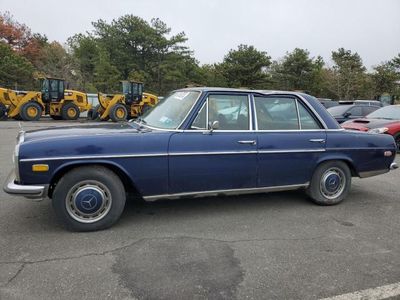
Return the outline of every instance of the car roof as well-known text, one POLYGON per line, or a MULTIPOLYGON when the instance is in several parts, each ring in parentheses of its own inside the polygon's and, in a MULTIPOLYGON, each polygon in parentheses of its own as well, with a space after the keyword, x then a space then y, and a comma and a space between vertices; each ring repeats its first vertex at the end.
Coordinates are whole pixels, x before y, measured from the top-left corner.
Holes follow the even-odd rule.
POLYGON ((176 90, 177 91, 191 91, 212 92, 239 92, 252 93, 271 94, 280 93, 284 94, 299 95, 304 95, 304 93, 291 91, 277 90, 256 90, 236 88, 216 87, 187 87, 189 88, 184 88, 176 90))

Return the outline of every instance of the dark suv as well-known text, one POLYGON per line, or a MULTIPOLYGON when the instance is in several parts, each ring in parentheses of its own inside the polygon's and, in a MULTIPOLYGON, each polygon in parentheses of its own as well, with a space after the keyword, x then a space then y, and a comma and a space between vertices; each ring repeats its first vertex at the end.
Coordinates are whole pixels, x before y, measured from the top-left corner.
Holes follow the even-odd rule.
POLYGON ((360 104, 356 104, 358 105, 341 105, 333 107, 327 109, 330 114, 339 122, 337 123, 342 123, 348 120, 360 118, 362 118, 376 110, 380 108, 381 107, 376 106, 372 106, 360 104))

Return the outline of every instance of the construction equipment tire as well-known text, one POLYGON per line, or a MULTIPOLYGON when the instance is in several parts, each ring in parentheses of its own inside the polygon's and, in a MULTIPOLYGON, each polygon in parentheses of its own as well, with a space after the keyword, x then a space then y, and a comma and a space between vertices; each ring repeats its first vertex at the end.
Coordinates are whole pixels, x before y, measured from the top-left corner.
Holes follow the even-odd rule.
POLYGON ((25 121, 38 121, 40 118, 42 114, 42 107, 37 103, 33 101, 30 101, 22 105, 19 116, 25 121))
POLYGON ((2 103, 0 103, 0 120, 4 120, 7 119, 7 107, 2 103))
POLYGON ((80 111, 78 107, 78 106, 71 102, 68 103, 64 105, 63 106, 61 110, 61 115, 63 120, 76 120, 78 119, 80 115, 80 111))
POLYGON ((125 106, 121 104, 117 103, 110 109, 110 117, 113 122, 117 122, 126 121, 127 119, 127 110, 125 106))

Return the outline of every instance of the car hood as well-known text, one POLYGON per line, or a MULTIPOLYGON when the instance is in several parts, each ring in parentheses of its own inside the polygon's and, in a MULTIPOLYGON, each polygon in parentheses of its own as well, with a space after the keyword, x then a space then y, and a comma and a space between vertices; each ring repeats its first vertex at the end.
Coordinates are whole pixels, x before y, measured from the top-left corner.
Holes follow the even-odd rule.
POLYGON ((76 136, 83 137, 93 136, 100 135, 109 135, 129 133, 139 132, 140 131, 145 130, 135 123, 113 123, 109 124, 91 124, 75 126, 51 127, 51 128, 28 131, 25 134, 24 142, 27 142, 40 140, 55 139, 62 139, 76 136))
POLYGON ((363 119, 357 119, 345 122, 342 126, 346 128, 360 128, 362 127, 370 129, 385 127, 393 123, 397 123, 400 121, 396 120, 378 119, 369 118, 365 118, 363 119))

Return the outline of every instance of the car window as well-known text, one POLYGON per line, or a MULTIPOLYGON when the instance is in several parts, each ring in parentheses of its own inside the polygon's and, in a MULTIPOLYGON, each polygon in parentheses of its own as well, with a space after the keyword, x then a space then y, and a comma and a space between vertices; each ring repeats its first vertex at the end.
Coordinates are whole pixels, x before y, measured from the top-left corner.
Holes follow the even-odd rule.
POLYGON ((215 121, 219 121, 219 126, 218 130, 249 130, 249 101, 247 95, 210 95, 205 103, 198 113, 190 128, 196 130, 208 128, 207 124, 211 124, 215 121))
POLYGON ((360 106, 355 106, 348 111, 349 112, 350 112, 352 116, 362 116, 362 107, 360 106))
POLYGON ((371 113, 379 108, 380 107, 368 106, 363 106, 362 108, 362 112, 363 112, 362 116, 364 116, 370 113, 371 113))
POLYGON ((321 129, 321 128, 320 124, 316 121, 312 114, 305 108, 303 104, 298 101, 299 116, 300 116, 301 129, 321 129))
POLYGON ((205 102, 204 104, 198 113, 197 116, 192 124, 190 128, 193 129, 200 129, 204 130, 207 129, 206 122, 206 113, 207 107, 205 102))
POLYGON ((295 130, 299 129, 299 122, 297 114, 296 104, 296 100, 292 98, 282 97, 283 98, 275 97, 263 97, 255 96, 255 103, 257 118, 257 124, 259 130, 295 130))
POLYGON ((210 95, 208 99, 208 121, 211 125, 215 121, 219 121, 219 130, 249 130, 249 103, 247 95, 210 95))

